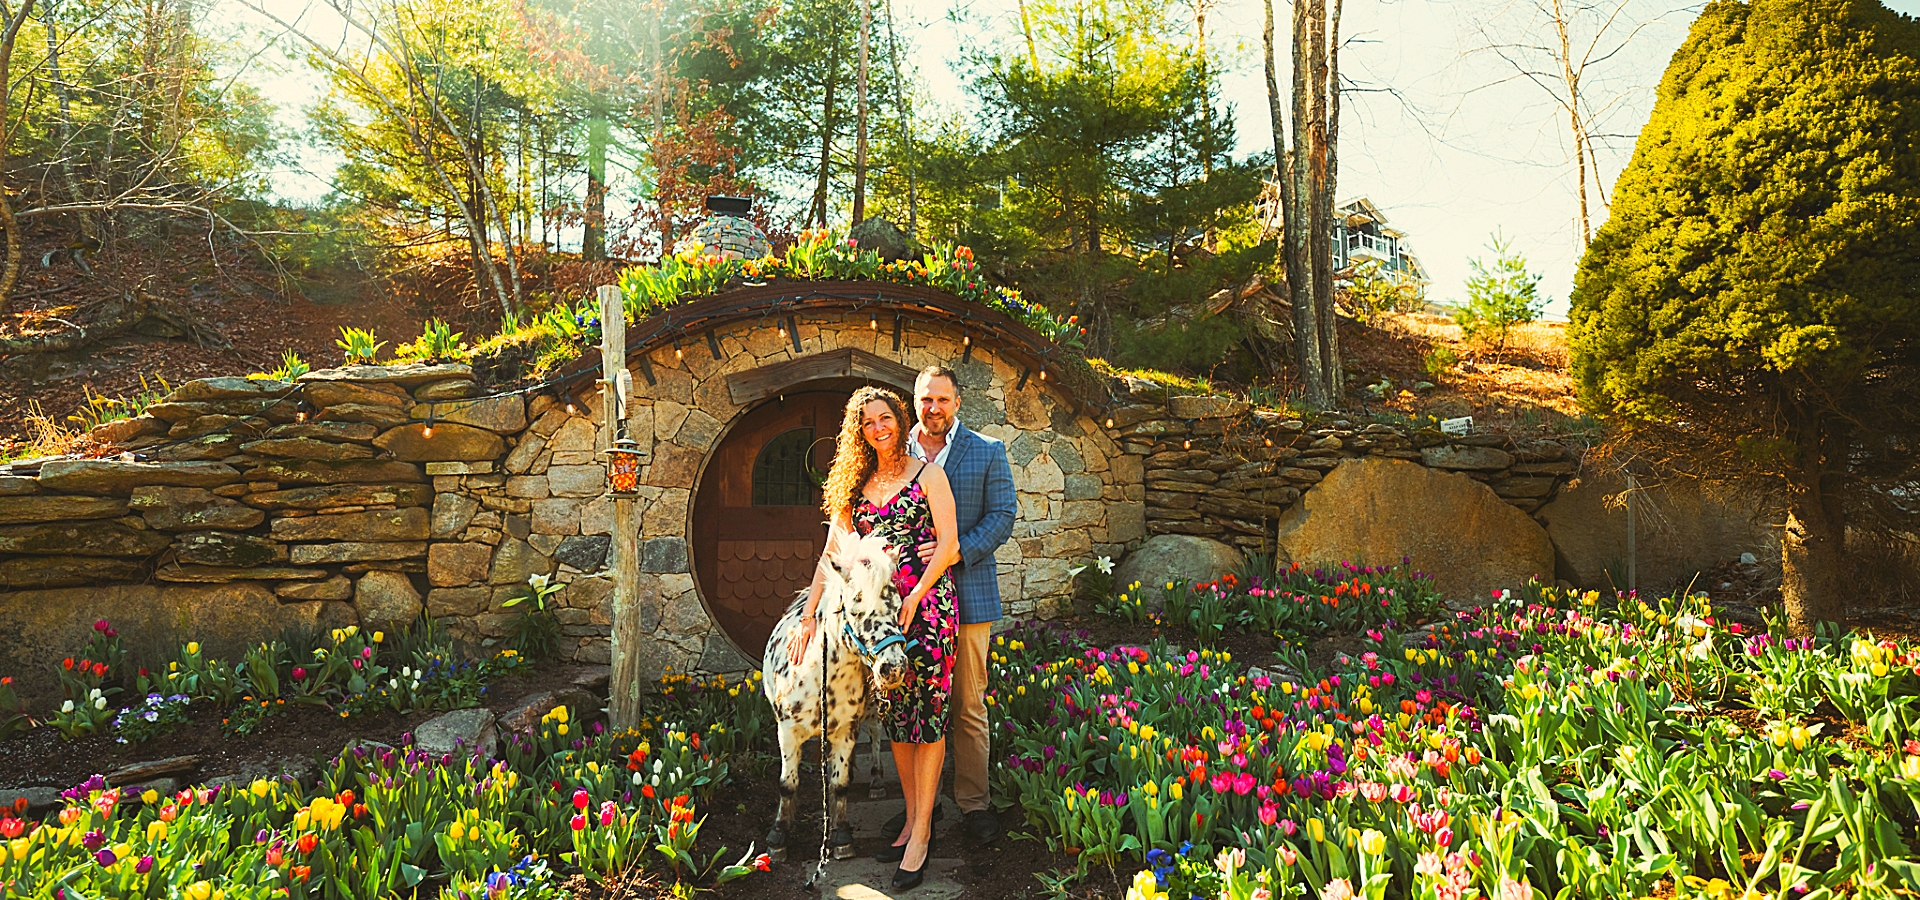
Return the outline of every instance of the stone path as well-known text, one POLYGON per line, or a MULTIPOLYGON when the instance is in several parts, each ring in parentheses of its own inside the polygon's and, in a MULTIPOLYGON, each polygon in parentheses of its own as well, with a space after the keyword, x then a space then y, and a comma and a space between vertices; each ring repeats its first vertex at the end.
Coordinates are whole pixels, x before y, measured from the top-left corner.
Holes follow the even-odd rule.
MULTIPOLYGON (((819 897, 840 900, 885 900, 896 897, 917 900, 949 900, 963 896, 966 890, 954 876, 962 861, 958 856, 960 836, 957 827, 960 817, 950 798, 942 796, 940 802, 945 809, 944 818, 935 825, 936 843, 921 885, 909 891, 894 894, 889 887, 898 864, 876 862, 871 856, 895 835, 881 833, 884 823, 904 808, 904 801, 898 797, 898 783, 890 753, 882 753, 882 783, 889 786, 889 799, 868 799, 865 747, 856 756, 849 811, 857 849, 863 852, 851 859, 828 862, 822 882, 816 886, 819 897)), ((788 865, 798 879, 811 869, 817 848, 803 848, 790 847, 788 865)))

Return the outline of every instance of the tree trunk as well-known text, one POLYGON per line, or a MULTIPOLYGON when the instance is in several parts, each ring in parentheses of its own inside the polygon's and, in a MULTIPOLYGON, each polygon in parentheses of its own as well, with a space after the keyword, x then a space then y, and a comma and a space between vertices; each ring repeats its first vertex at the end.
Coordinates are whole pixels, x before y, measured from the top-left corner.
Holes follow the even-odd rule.
POLYGON ((0 14, 4 14, 4 30, 0 35, 0 227, 5 228, 6 242, 4 269, 0 269, 0 315, 4 313, 19 279, 22 261, 22 236, 10 199, 6 196, 5 177, 8 165, 8 143, 13 131, 11 124, 11 59, 20 30, 29 16, 34 0, 23 0, 21 7, 15 12, 8 3, 0 3, 0 14))
POLYGON ((865 217, 865 199, 868 156, 869 72, 872 8, 871 0, 859 0, 861 5, 858 54, 856 147, 851 224, 858 225, 865 217))
POLYGON ((606 255, 605 208, 609 130, 603 98, 594 96, 588 126, 586 203, 584 213, 583 258, 590 261, 603 260, 606 255))
POLYGON ((669 200, 660 184, 660 175, 665 169, 664 149, 665 133, 666 72, 662 34, 662 21, 665 11, 664 0, 654 0, 651 36, 653 60, 653 84, 652 109, 654 124, 651 152, 654 157, 656 177, 656 212, 660 234, 660 258, 663 263, 672 250, 672 227, 669 200))
POLYGON ((1320 407, 1332 405, 1324 380, 1314 272, 1312 261, 1313 218, 1318 206, 1313 180, 1318 144, 1324 133, 1316 130, 1316 108, 1312 76, 1318 28, 1325 0, 1294 0, 1292 63, 1292 147, 1288 154, 1289 183, 1285 225, 1287 273, 1295 336, 1295 358, 1307 402, 1320 407))
POLYGON ((835 90, 838 78, 838 39, 836 30, 831 37, 832 45, 829 56, 823 95, 820 153, 820 159, 816 185, 810 208, 809 221, 816 222, 822 228, 826 228, 831 168, 832 139, 837 124, 835 114, 835 90))
POLYGON ((1321 89, 1324 93, 1326 106, 1324 156, 1319 193, 1318 223, 1312 245, 1319 248, 1315 278, 1317 317, 1321 332, 1322 377, 1332 405, 1337 405, 1344 389, 1344 378, 1338 338, 1331 242, 1334 231, 1334 208, 1338 179, 1339 75, 1338 70, 1339 28, 1344 0, 1333 0, 1333 7, 1325 33, 1326 74, 1321 89))
POLYGON ((1845 519, 1838 474, 1832 470, 1845 461, 1846 434, 1837 428, 1814 426, 1802 437, 1797 482, 1791 489, 1782 541, 1782 593, 1790 630, 1799 636, 1810 636, 1818 622, 1841 622, 1845 616, 1843 591, 1845 519))
POLYGON ((899 66, 899 50, 895 37, 892 0, 886 0, 886 19, 888 35, 888 48, 901 142, 904 149, 907 184, 907 232, 910 237, 917 236, 917 185, 912 130, 913 126, 910 102, 906 98, 899 66))

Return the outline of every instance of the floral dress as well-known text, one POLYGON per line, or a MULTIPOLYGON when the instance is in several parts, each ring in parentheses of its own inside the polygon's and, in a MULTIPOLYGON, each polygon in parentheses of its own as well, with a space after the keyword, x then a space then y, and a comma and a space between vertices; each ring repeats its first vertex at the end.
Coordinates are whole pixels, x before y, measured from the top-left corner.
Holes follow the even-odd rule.
MULTIPOLYGON (((907 652, 912 674, 898 691, 885 695, 887 706, 881 716, 890 740, 905 743, 930 743, 944 739, 948 728, 957 623, 957 590, 950 574, 943 574, 937 586, 926 594, 905 635, 918 643, 907 652)), ((900 551, 901 563, 893 581, 903 599, 911 594, 928 567, 916 552, 919 544, 935 540, 934 522, 926 493, 917 473, 909 484, 894 495, 885 505, 876 506, 862 496, 853 509, 853 524, 862 537, 878 533, 900 551)))

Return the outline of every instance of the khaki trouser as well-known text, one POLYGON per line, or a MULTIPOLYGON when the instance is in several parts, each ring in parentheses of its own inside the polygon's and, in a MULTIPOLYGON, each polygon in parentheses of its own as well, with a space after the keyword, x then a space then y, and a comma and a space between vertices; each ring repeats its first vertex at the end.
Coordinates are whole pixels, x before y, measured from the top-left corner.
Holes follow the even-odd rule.
POLYGON ((987 660, 992 628, 992 623, 962 624, 957 634, 952 703, 951 741, 954 770, 953 798, 962 813, 988 809, 988 757, 990 750, 989 723, 984 698, 987 681, 987 660))

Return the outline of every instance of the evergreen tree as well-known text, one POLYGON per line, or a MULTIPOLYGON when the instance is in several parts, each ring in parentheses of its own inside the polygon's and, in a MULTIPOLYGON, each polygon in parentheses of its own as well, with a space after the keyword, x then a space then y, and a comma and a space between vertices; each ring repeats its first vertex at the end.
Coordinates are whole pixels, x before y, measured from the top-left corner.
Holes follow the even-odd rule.
POLYGON ((1538 288, 1543 276, 1529 273, 1524 256, 1512 250, 1510 241, 1496 234, 1489 247, 1497 256, 1491 267, 1479 259, 1470 260, 1471 275, 1467 281, 1468 300, 1465 305, 1455 310, 1454 317, 1468 339, 1475 339, 1490 333, 1496 338, 1498 352, 1504 352, 1511 329, 1516 325, 1535 321, 1543 310, 1546 300, 1539 296, 1538 288))
POLYGON ((1618 182, 1612 213, 1583 258, 1573 295, 1570 334, 1582 400, 1678 468, 1769 483, 1786 508, 1783 591, 1792 625, 1802 631, 1845 612, 1843 546, 1846 530, 1912 520, 1920 468, 1920 199, 1920 25, 1869 0, 1719 0, 1706 8, 1670 64, 1632 161, 1618 182))

